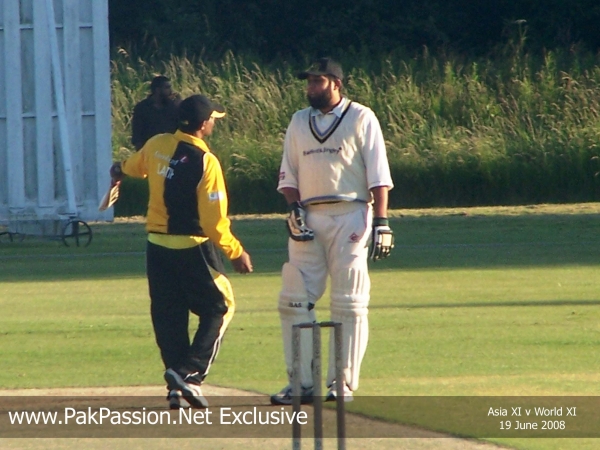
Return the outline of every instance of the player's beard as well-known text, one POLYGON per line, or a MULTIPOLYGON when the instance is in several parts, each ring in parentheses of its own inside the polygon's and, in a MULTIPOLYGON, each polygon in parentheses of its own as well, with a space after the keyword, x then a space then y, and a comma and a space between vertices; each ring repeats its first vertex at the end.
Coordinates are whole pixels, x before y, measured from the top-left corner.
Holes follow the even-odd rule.
POLYGON ((330 106, 332 101, 332 95, 331 90, 327 89, 316 95, 311 95, 313 96, 307 94, 307 99, 311 107, 321 110, 330 106))

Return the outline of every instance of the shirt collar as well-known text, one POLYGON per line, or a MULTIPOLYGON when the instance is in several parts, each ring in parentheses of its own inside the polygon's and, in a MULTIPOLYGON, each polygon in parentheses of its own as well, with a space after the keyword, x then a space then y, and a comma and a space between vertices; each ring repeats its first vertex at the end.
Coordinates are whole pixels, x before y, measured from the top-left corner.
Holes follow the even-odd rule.
MULTIPOLYGON (((345 97, 342 97, 341 101, 329 112, 327 114, 335 114, 338 118, 342 116, 347 100, 345 97)), ((310 116, 315 116, 325 116, 326 114, 323 114, 320 110, 313 108, 311 108, 310 116)))
POLYGON ((202 139, 183 132, 177 129, 174 135, 179 141, 184 141, 202 149, 203 150, 210 153, 210 150, 206 143, 202 139))

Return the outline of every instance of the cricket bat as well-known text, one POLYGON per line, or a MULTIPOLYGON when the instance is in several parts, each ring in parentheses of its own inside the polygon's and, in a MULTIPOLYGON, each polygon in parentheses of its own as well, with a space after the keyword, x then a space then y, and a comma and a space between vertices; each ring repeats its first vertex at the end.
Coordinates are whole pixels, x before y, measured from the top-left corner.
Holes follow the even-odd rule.
POLYGON ((119 197, 119 193, 120 181, 112 181, 110 187, 103 197, 99 205, 98 210, 103 211, 111 207, 115 204, 119 197))

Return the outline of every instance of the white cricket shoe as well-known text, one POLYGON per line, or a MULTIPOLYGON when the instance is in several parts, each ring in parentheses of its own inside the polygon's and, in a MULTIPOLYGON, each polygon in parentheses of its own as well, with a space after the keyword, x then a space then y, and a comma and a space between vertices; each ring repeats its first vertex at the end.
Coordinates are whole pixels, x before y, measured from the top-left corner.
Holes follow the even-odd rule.
POLYGON ((200 385, 188 383, 173 369, 170 368, 165 371, 164 377, 167 382, 170 391, 177 390, 181 391, 182 396, 192 407, 200 409, 208 407, 208 401, 203 395, 200 385))
MULTIPOLYGON (((325 400, 327 402, 337 401, 337 386, 335 380, 331 386, 330 386, 327 394, 325 400)), ((349 402, 353 401, 353 391, 350 390, 348 386, 344 382, 343 391, 343 396, 344 402, 349 402)))

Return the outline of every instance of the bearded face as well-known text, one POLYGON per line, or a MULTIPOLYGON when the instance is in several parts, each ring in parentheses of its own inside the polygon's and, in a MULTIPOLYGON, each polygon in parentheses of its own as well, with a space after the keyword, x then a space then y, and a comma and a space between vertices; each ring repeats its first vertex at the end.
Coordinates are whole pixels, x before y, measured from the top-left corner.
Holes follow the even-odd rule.
POLYGON ((332 94, 330 90, 324 90, 319 93, 307 94, 307 99, 311 107, 317 109, 321 109, 325 108, 331 104, 332 100, 332 94))
MULTIPOLYGON (((311 107, 318 109, 323 109, 331 106, 332 102, 332 88, 331 90, 332 81, 326 78, 325 81, 321 81, 323 84, 319 86, 318 85, 319 78, 313 80, 315 86, 316 84, 319 87, 313 88, 309 88, 307 91, 307 99, 311 107)), ((320 78, 323 80, 324 76, 320 78)))

